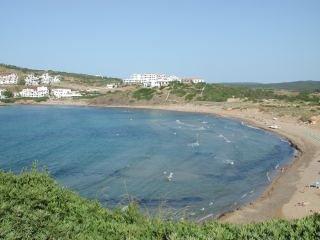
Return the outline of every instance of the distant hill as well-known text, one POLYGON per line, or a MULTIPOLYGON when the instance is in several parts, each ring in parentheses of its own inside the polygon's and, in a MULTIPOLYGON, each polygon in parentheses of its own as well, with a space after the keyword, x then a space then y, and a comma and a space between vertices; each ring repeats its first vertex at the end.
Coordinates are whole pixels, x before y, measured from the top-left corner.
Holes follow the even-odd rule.
POLYGON ((64 81, 83 83, 90 85, 98 85, 110 83, 115 83, 123 81, 121 80, 123 79, 118 78, 102 76, 97 76, 85 74, 75 73, 64 72, 51 70, 43 70, 24 68, 12 65, 2 64, 0 64, 0 72, 12 72, 16 73, 20 76, 25 76, 32 73, 38 75, 47 72, 52 75, 60 75, 64 81))
POLYGON ((273 89, 277 89, 281 90, 281 89, 285 90, 303 92, 320 92, 320 81, 315 81, 309 80, 307 81, 298 81, 292 82, 272 83, 268 83, 270 84, 264 83, 256 83, 252 82, 246 83, 242 82, 236 83, 221 83, 227 86, 241 86, 251 88, 256 88, 273 89))

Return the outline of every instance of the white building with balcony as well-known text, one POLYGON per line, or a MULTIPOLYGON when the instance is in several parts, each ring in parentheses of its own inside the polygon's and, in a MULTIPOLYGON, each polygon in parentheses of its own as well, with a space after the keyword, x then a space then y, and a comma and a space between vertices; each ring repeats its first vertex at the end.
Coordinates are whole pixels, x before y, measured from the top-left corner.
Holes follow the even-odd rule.
POLYGON ((35 76, 36 75, 30 74, 25 78, 25 84, 29 86, 37 86, 39 85, 41 81, 40 78, 35 76))
POLYGON ((45 73, 40 76, 40 80, 42 84, 48 84, 59 83, 60 81, 60 76, 56 75, 58 76, 50 76, 49 73, 45 73))
POLYGON ((18 75, 14 73, 10 73, 12 74, 0 74, 0 85, 14 85, 18 83, 18 75))
POLYGON ((51 95, 56 98, 60 98, 77 97, 82 96, 80 92, 76 91, 72 91, 71 89, 67 89, 55 88, 57 89, 52 89, 51 91, 51 95))
POLYGON ((19 94, 20 97, 31 98, 35 98, 48 97, 49 95, 49 91, 47 87, 42 86, 40 87, 35 88, 37 89, 27 88, 22 90, 19 94))
POLYGON ((179 77, 175 76, 169 76, 165 74, 145 73, 143 74, 132 74, 129 79, 124 79, 124 83, 128 85, 142 85, 145 87, 156 87, 167 86, 170 82, 175 81, 181 81, 179 77))

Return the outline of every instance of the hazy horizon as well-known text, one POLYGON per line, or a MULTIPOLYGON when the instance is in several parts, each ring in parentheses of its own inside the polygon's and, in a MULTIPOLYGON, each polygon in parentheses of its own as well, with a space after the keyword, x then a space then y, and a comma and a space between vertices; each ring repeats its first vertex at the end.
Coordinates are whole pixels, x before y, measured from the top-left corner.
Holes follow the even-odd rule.
POLYGON ((54 70, 126 78, 132 73, 145 72, 155 72, 172 74, 183 77, 192 76, 202 77, 209 82, 259 82, 263 83, 286 82, 305 80, 320 80, 320 49, 319 45, 320 39, 320 2, 315 0, 302 1, 292 0, 259 2, 251 0, 235 1, 196 1, 186 0, 153 2, 140 0, 132 2, 122 1, 47 1, 33 0, 25 2, 14 0, 2 3, 2 12, 0 19, 3 24, 0 39, 0 62, 27 68, 54 70))

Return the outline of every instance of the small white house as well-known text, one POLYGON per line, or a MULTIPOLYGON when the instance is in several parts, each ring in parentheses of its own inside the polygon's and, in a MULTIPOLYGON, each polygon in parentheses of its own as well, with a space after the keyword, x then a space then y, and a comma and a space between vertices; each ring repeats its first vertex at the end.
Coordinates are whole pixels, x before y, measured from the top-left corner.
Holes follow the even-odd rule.
POLYGON ((36 98, 45 97, 49 96, 49 91, 47 87, 42 86, 40 87, 35 88, 37 89, 33 89, 27 88, 22 90, 19 94, 20 97, 32 98, 36 98))
POLYGON ((2 94, 5 92, 5 89, 0 89, 0 99, 4 99, 6 97, 2 94))
POLYGON ((61 89, 55 88, 57 89, 52 89, 51 92, 52 96, 54 96, 55 98, 59 98, 76 97, 81 96, 81 93, 77 91, 73 91, 70 89, 61 89))
POLYGON ((117 84, 107 84, 106 88, 109 89, 113 89, 118 87, 117 84))
POLYGON ((195 78, 191 81, 196 84, 199 83, 203 83, 204 81, 204 80, 199 78, 195 78))
POLYGON ((0 85, 13 85, 18 83, 18 75, 14 73, 10 73, 12 74, 0 74, 0 85))
POLYGON ((158 81, 148 81, 150 82, 145 82, 144 81, 143 86, 148 88, 161 87, 161 83, 158 81))

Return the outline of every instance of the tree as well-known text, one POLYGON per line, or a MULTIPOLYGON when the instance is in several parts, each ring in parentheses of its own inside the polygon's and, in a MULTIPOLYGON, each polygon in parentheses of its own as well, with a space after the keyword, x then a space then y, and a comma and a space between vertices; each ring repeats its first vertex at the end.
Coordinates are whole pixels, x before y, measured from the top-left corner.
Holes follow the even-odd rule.
POLYGON ((12 92, 8 90, 5 90, 3 93, 3 95, 7 98, 12 98, 14 96, 12 92))

